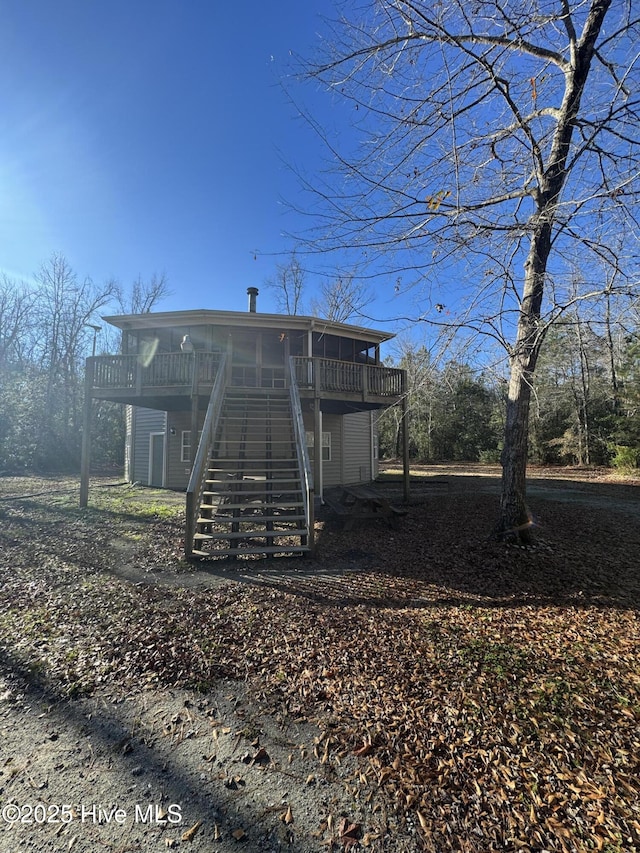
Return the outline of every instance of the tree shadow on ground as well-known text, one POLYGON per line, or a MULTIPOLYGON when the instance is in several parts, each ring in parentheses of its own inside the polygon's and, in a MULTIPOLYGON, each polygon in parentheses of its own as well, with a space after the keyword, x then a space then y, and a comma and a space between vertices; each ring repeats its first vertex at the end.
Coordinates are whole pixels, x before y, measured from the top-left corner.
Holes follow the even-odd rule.
MULTIPOLYGON (((263 565, 226 569, 226 576, 308 598, 321 605, 350 607, 361 605, 389 608, 472 605, 480 607, 567 606, 640 610, 640 573, 637 556, 640 551, 640 491, 635 487, 537 479, 532 485, 530 502, 537 543, 532 549, 492 542, 489 535, 498 513, 498 486, 494 477, 453 477, 447 490, 430 491, 428 486, 414 489, 405 519, 393 530, 383 522, 363 522, 350 531, 343 530, 340 521, 325 508, 317 535, 316 555, 305 561, 262 561, 263 565)), ((401 495, 384 486, 385 492, 400 502, 401 495)))
MULTIPOLYGON (((206 755, 196 755, 196 760, 185 758, 180 749, 185 740, 171 741, 162 751, 157 747, 162 738, 145 736, 140 717, 125 707, 133 699, 145 706, 144 694, 133 697, 70 699, 58 691, 56 684, 44 679, 0 647, 0 709, 3 717, 20 721, 22 736, 3 742, 4 765, 3 791, 13 804, 40 803, 51 810, 51 804, 67 804, 74 809, 72 820, 69 812, 49 811, 51 822, 27 819, 5 827, 14 844, 32 844, 54 845, 52 831, 70 849, 92 851, 102 846, 115 849, 147 849, 147 844, 178 847, 188 840, 191 851, 210 851, 214 838, 216 851, 235 849, 240 841, 256 844, 261 850, 263 842, 278 846, 283 840, 286 831, 274 810, 261 810, 260 801, 245 778, 251 769, 242 763, 226 768, 235 775, 222 779, 215 753, 210 761, 206 755), (121 825, 103 815, 117 806, 127 815, 121 825), (198 822, 202 823, 191 839, 181 837, 198 822), (228 785, 230 790, 225 797, 217 796, 216 790, 228 785), (15 780, 25 774, 24 792, 15 780), (68 763, 77 768, 70 779, 68 763), (159 823, 156 808, 166 816, 159 823), (243 826, 246 835, 233 836, 243 826), (98 819, 98 808, 103 809, 102 819, 98 819)), ((162 704, 148 708, 149 718, 160 731, 164 720, 193 719, 195 704, 200 702, 198 719, 205 731, 186 734, 193 751, 212 739, 209 718, 221 720, 216 698, 227 688, 221 683, 217 693, 185 700, 183 691, 163 693, 162 704)), ((285 842, 293 853, 300 848, 291 831, 285 842)), ((240 727, 248 725, 240 707, 237 723, 240 727)), ((256 770, 259 775, 269 772, 264 767, 256 770)))

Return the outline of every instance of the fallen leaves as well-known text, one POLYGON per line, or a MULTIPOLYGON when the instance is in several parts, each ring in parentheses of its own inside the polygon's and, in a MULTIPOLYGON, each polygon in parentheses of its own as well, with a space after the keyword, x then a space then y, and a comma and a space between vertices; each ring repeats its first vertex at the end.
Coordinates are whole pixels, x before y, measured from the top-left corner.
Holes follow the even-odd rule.
MULTIPOLYGON (((629 849, 640 844, 638 767, 640 715, 640 633, 637 564, 640 535, 630 516, 583 511, 580 518, 554 502, 554 520, 562 535, 552 551, 517 552, 484 542, 483 532, 490 526, 486 495, 456 494, 455 503, 412 508, 392 545, 374 526, 320 543, 333 566, 347 546, 371 555, 364 570, 308 578, 291 571, 260 586, 229 585, 217 590, 137 587, 109 575, 108 541, 91 550, 92 569, 82 563, 91 522, 54 518, 57 545, 46 538, 52 507, 30 508, 29 525, 10 511, 2 536, 30 538, 30 554, 12 546, 0 608, 0 638, 25 668, 71 693, 114 684, 121 690, 179 686, 205 688, 222 676, 242 676, 294 718, 314 717, 324 729, 311 748, 319 769, 305 778, 313 786, 326 771, 345 776, 360 804, 384 802, 401 812, 432 849, 544 849, 557 853, 576 849, 629 849)), ((342 816, 326 827, 345 849, 373 846, 379 833, 342 816)), ((166 734, 178 744, 192 735, 187 712, 167 723, 166 734)), ((269 753, 255 746, 246 761, 271 771, 269 753)), ((244 779, 231 775, 222 781, 230 790, 242 790, 244 779)), ((284 824, 296 826, 291 806, 279 815, 284 824)), ((240 827, 231 834, 239 842, 247 834, 240 827)), ((211 720, 214 741, 219 726, 211 720)))
POLYGON ((343 846, 343 848, 346 852, 356 845, 357 845, 361 836, 361 828, 359 824, 350 822, 347 818, 343 817, 338 826, 338 836, 343 846))
POLYGON ((184 842, 192 842, 200 829, 202 825, 202 821, 198 821, 188 829, 182 833, 181 840, 184 842))
POLYGON ((280 814, 280 819, 284 824, 288 825, 293 823, 294 819, 292 811, 290 804, 284 813, 280 814))

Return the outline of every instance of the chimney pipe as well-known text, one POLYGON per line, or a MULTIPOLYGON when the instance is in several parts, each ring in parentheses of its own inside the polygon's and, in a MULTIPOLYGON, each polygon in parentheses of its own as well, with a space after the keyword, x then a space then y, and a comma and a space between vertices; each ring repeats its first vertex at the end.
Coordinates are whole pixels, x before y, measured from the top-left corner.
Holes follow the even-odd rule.
POLYGON ((259 291, 257 287, 250 287, 246 289, 249 298, 248 309, 250 313, 256 313, 256 302, 259 291))

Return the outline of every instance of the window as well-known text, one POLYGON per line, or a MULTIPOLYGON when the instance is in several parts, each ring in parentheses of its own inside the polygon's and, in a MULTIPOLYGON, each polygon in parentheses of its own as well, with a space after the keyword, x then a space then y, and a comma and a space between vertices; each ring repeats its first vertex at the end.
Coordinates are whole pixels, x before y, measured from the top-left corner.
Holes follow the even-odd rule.
MULTIPOLYGON (((191 430, 183 430, 181 433, 181 451, 180 460, 184 463, 189 463, 192 461, 191 454, 191 430)), ((200 439, 202 432, 198 430, 198 440, 200 439)))
POLYGON ((191 430, 183 430, 181 433, 181 462, 186 463, 191 461, 191 430))
MULTIPOLYGON (((331 461, 331 433, 322 431, 322 461, 331 461)), ((314 459, 314 431, 306 431, 306 441, 310 460, 314 459)))

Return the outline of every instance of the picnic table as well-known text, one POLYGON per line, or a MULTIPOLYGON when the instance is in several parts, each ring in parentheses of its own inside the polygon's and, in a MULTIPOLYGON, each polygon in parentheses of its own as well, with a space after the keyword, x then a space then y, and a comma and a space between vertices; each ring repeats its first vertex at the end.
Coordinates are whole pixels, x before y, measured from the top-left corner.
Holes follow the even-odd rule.
POLYGON ((385 519, 389 525, 393 527, 399 517, 406 515, 407 510, 392 505, 389 500, 376 489, 365 486, 342 486, 337 496, 324 496, 325 503, 338 515, 344 519, 344 530, 351 530, 355 521, 370 519, 385 519))

